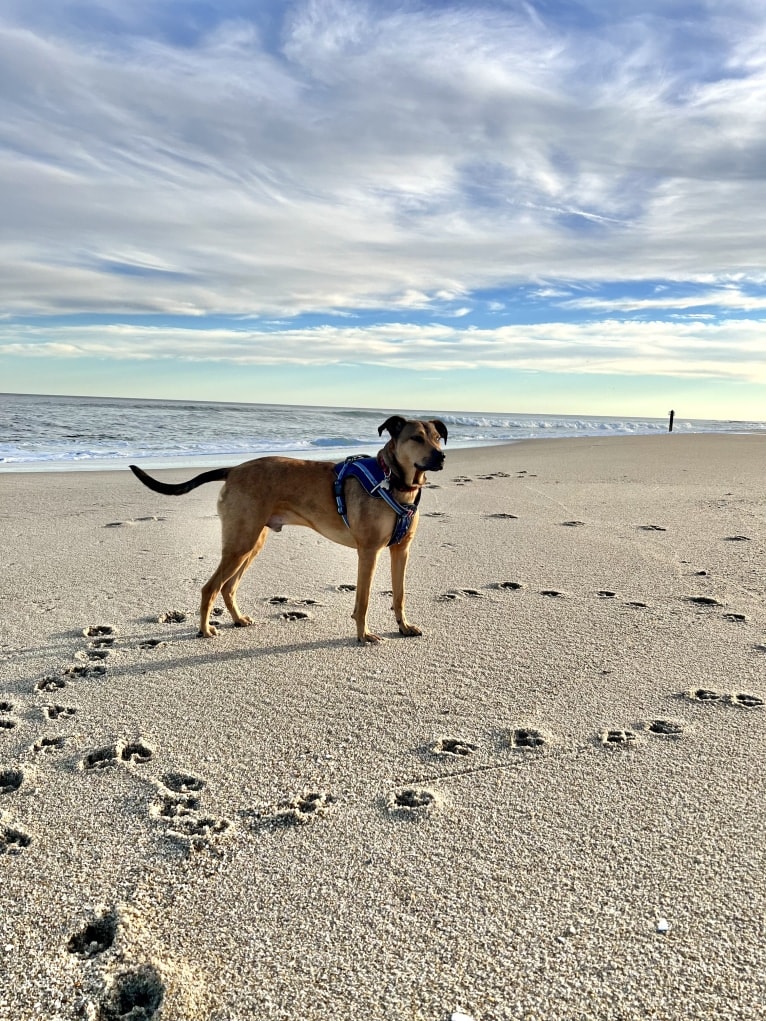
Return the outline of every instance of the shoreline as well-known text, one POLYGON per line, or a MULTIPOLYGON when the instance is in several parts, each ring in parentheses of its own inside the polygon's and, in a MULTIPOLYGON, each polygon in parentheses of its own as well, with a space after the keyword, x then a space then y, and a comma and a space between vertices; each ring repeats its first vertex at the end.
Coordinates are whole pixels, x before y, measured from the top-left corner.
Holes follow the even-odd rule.
MULTIPOLYGON (((519 439, 475 442, 464 441, 459 444, 448 444, 444 451, 452 454, 489 449, 513 448, 526 444, 614 441, 676 440, 682 437, 743 437, 766 438, 766 430, 762 432, 717 432, 588 435, 524 437, 519 439)), ((9 466, 0 465, 0 475, 24 476, 36 474, 92 474, 129 471, 129 460, 116 463, 104 461, 95 463, 51 462, 31 462, 9 466)), ((216 467, 231 467, 252 458, 230 455, 208 455, 204 457, 181 459, 183 463, 167 464, 172 458, 157 457, 137 458, 147 470, 164 472, 206 470, 216 467)), ((365 453, 374 454, 378 448, 375 443, 370 443, 334 449, 329 457, 327 450, 300 450, 260 452, 253 457, 277 456, 338 463, 351 454, 365 453), (360 451, 364 445, 370 450, 360 451)))
POLYGON ((388 639, 376 647, 358 647, 353 636, 354 553, 299 527, 271 535, 240 589, 240 603, 256 622, 204 642, 195 637, 200 587, 219 559, 215 484, 176 499, 151 493, 122 471, 10 472, 0 502, 10 552, 0 582, 5 615, 0 645, 0 867, 5 895, 0 937, 0 1017, 48 1021, 111 1018, 118 1004, 143 1003, 153 1021, 245 1021, 254 1016, 285 1021, 361 1016, 372 1021, 449 1021, 458 1010, 478 1021, 521 1019, 756 1019, 766 1006, 765 892, 760 878, 766 831, 766 641, 764 476, 766 435, 676 434, 536 440, 447 450, 445 471, 430 474, 408 572, 408 615, 425 630, 422 638, 399 638, 390 608, 388 556, 381 557, 373 588, 370 624, 388 639))

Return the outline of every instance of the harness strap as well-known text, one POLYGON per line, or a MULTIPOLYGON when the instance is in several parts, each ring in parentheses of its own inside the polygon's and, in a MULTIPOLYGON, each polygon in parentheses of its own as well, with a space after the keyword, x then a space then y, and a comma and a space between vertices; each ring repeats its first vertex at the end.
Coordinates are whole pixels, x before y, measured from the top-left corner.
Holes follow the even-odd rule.
POLYGON ((402 540, 410 528, 419 503, 421 494, 419 489, 414 504, 400 504, 391 494, 388 488, 386 475, 376 459, 365 455, 353 455, 334 467, 335 474, 334 489, 337 509, 347 527, 349 525, 343 487, 346 478, 350 475, 358 479, 367 493, 373 497, 382 498, 398 516, 388 546, 394 545, 402 540))

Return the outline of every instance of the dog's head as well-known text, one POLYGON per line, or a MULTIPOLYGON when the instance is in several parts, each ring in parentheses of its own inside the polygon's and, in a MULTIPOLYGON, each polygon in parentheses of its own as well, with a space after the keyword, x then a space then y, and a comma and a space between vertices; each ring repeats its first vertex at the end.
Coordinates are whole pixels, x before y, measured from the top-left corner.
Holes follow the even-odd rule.
POLYGON ((386 431, 390 434, 391 438, 385 449, 405 471, 419 472, 436 471, 443 469, 445 455, 441 448, 441 441, 447 442, 448 430, 442 420, 408 420, 400 416, 391 416, 378 428, 379 435, 386 431))

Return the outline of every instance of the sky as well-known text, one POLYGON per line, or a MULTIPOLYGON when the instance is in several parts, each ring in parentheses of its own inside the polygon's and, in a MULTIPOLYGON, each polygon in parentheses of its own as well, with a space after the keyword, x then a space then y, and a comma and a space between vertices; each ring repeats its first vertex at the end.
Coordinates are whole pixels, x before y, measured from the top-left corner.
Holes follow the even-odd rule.
POLYGON ((484 411, 665 416, 671 407, 687 418, 766 420, 766 6, 762 0, 524 0, 450 3, 430 0, 3 0, 0 10, 0 391, 484 411))

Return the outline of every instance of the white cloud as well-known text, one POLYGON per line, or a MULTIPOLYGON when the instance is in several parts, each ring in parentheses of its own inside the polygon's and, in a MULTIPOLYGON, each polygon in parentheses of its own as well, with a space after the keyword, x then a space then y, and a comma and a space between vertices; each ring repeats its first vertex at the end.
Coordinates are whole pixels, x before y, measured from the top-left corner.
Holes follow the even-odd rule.
POLYGON ((750 312, 757 312, 766 309, 766 295, 751 295, 736 287, 724 287, 706 291, 690 292, 683 294, 670 294, 665 287, 653 297, 624 297, 611 299, 590 296, 570 299, 559 303, 562 308, 596 312, 615 312, 619 313, 667 310, 690 310, 706 306, 730 312, 736 310, 750 312))
POLYGON ((632 37, 618 13, 595 35, 557 28, 541 6, 536 16, 486 6, 381 8, 349 0, 297 3, 281 28, 281 51, 267 45, 265 33, 239 16, 218 23, 190 44, 175 43, 145 20, 157 14, 154 5, 101 7, 123 29, 97 35, 65 5, 46 21, 53 7, 12 4, 0 31, 2 87, 0 205, 4 228, 0 254, 0 301, 7 310, 30 313, 74 310, 171 310, 282 313, 389 303, 406 307, 414 295, 446 290, 459 293, 537 278, 574 280, 687 278, 761 272, 766 209, 762 200, 766 145, 766 18, 760 5, 729 3, 725 19, 712 12, 698 28, 700 60, 669 45, 685 32, 683 20, 629 17, 632 37), (147 264, 170 274, 150 282, 134 270, 147 264))
MULTIPOLYGON (((201 6, 39 1, 33 4, 10 1, 0 19, 0 305, 6 317, 96 312, 117 318, 141 313, 289 317, 305 311, 436 310, 469 323, 481 289, 535 287, 540 301, 569 297, 568 309, 600 314, 692 312, 701 304, 757 316, 765 299, 748 295, 748 284, 764 282, 766 127, 766 10, 746 0, 696 7, 693 21, 679 7, 590 4, 599 30, 555 24, 548 5, 378 5, 357 0, 313 0, 257 8, 247 21, 243 5, 219 4, 220 18, 205 27, 201 6), (577 296, 577 288, 605 280, 707 282, 709 294, 677 298, 677 288, 638 300, 577 296)), ((29 343, 35 353, 132 357, 210 357, 211 342, 231 361, 341 358, 396 359, 404 336, 419 366, 482 364, 625 371, 700 372, 761 379, 762 368, 750 344, 754 325, 695 322, 689 334, 677 325, 531 326, 513 333, 400 327, 397 342, 383 330, 328 330, 316 351, 317 334, 112 330, 71 334, 57 329, 53 347, 39 346, 41 335, 3 328, 6 355, 29 343)), ((494 294, 486 309, 508 309, 511 301, 494 294)))
POLYGON ((231 365, 289 365, 308 368, 340 364, 444 372, 484 369, 590 373, 670 375, 691 378, 717 378, 766 384, 766 362, 763 358, 763 323, 753 320, 707 323, 626 322, 610 320, 597 324, 545 324, 478 329, 439 324, 393 324, 289 328, 274 330, 215 328, 200 329, 121 326, 7 327, 0 345, 0 357, 63 357, 108 361, 143 360, 227 363, 231 365))

